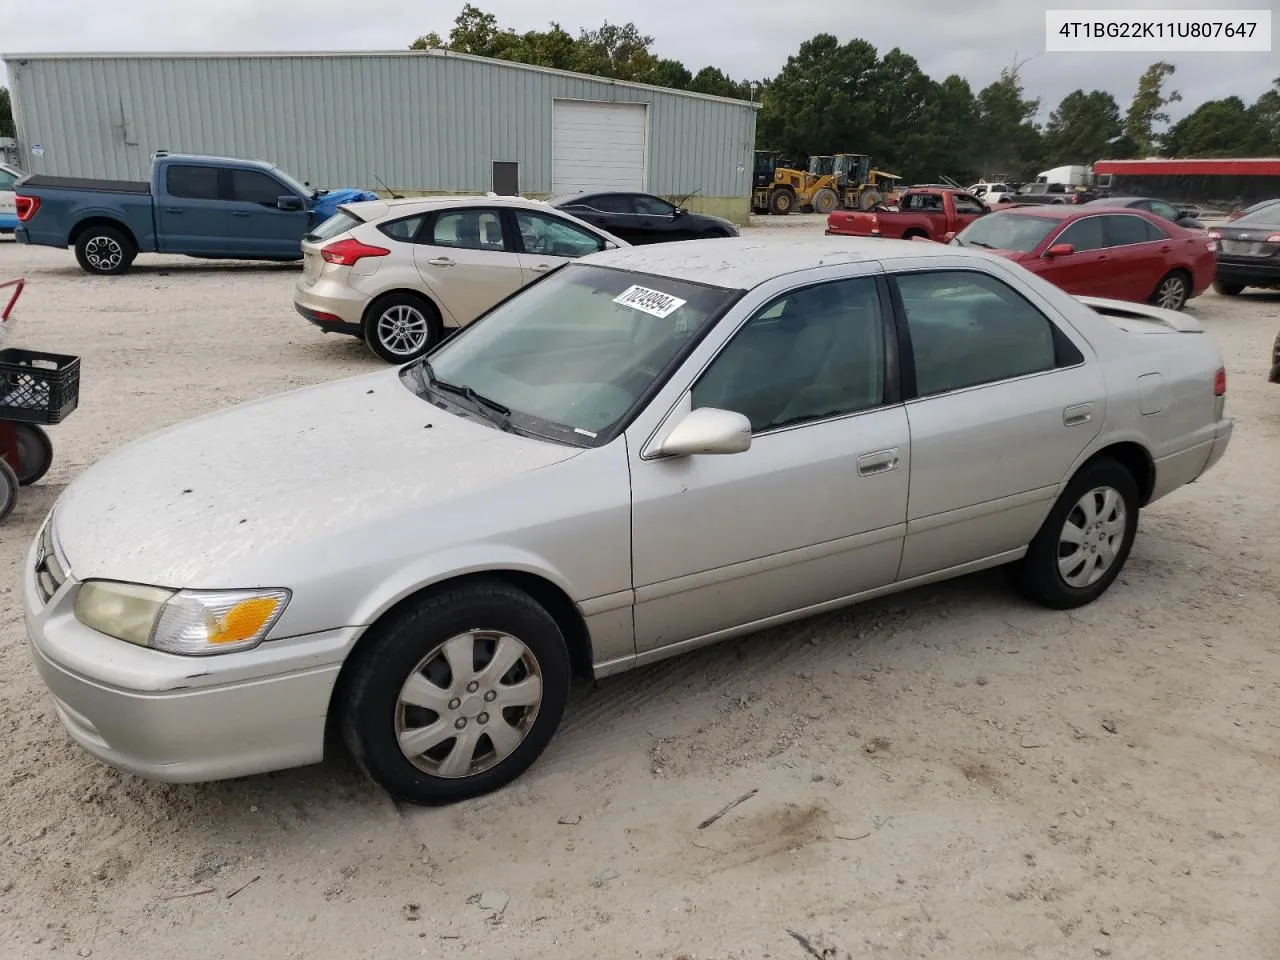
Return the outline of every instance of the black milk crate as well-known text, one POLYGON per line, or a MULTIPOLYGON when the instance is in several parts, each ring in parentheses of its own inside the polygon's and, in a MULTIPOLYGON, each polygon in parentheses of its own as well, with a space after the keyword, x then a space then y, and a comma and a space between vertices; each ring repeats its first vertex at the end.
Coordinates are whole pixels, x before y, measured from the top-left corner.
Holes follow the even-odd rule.
POLYGON ((14 348, 0 349, 0 420, 6 420, 42 424, 58 424, 78 406, 80 358, 76 356, 53 354, 14 348))

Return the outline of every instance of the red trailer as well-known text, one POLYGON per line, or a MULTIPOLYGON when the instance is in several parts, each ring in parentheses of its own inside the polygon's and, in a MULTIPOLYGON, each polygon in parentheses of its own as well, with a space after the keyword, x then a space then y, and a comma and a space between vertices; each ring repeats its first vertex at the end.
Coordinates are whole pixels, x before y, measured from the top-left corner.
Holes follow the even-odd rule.
POLYGON ((1093 167, 1095 187, 1105 195, 1154 197, 1174 204, 1186 204, 1228 212, 1267 199, 1280 197, 1280 158, 1099 160, 1093 167))

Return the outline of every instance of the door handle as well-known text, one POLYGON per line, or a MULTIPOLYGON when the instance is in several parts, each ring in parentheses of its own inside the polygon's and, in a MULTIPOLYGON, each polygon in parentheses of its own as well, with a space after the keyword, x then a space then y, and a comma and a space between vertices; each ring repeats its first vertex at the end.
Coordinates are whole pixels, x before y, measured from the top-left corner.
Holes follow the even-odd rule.
POLYGON ((440 257, 436 258, 428 259, 427 263, 434 266, 450 266, 454 265, 454 261, 446 257, 440 257))
POLYGON ((530 269, 534 272, 543 273, 548 272, 553 269, 552 265, 546 264, 537 264, 530 269))
POLYGON ((1085 402, 1067 406, 1063 412, 1063 421, 1065 426, 1073 426, 1089 422, 1092 418, 1093 402, 1085 402))
POLYGON ((896 447, 891 449, 866 454, 857 458, 857 471, 860 476, 870 476, 895 470, 901 461, 896 447))
POLYGON ((1172 249, 1170 245, 1165 245, 1160 248, 1162 253, 1169 253, 1172 249))
POLYGON ((166 213, 175 215, 184 213, 184 209, 177 207, 165 207, 164 210, 166 213))
POLYGON ((233 210, 231 212, 232 216, 239 217, 247 217, 251 214, 247 211, 233 210))

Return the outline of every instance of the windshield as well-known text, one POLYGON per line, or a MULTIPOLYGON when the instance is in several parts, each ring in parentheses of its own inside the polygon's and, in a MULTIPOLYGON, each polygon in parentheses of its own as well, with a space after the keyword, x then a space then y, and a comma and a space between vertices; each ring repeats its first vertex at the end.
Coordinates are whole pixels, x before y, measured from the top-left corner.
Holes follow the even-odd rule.
POLYGON ((738 297, 738 291, 585 264, 571 264, 537 282, 462 331, 429 356, 424 377, 416 376, 412 365, 401 379, 421 394, 424 381, 439 397, 456 403, 462 387, 488 409, 506 408, 503 417, 513 428, 545 438, 587 446, 608 442, 610 430, 621 426, 636 405, 725 308, 738 297), (430 376, 441 386, 430 385, 430 376))
POLYGON ((954 243, 959 246, 974 246, 1020 252, 1029 252, 1035 249, 1061 221, 1053 218, 1030 216, 1008 212, 991 214, 974 221, 954 238, 954 243))

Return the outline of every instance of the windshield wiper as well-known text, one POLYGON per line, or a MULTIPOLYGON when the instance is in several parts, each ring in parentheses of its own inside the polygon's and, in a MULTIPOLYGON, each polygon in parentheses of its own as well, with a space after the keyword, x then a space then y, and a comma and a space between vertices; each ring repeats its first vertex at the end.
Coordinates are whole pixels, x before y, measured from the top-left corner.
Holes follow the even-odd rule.
POLYGON ((461 396, 469 400, 478 408, 487 411, 489 419, 502 430, 510 430, 510 408, 477 392, 471 386, 454 384, 440 379, 435 376, 428 361, 424 360, 417 368, 422 379, 438 390, 461 396))
POLYGON ((972 245, 988 249, 996 249, 993 245, 979 241, 971 240, 970 241, 966 241, 961 245, 972 245))

